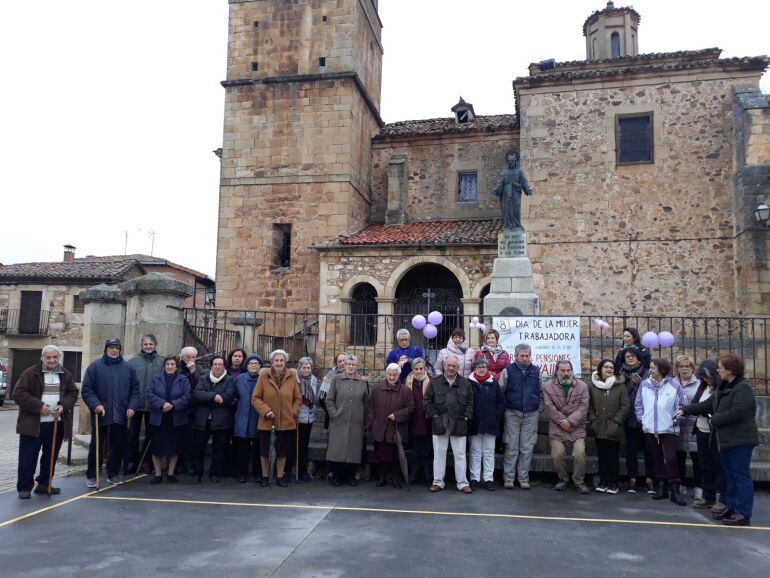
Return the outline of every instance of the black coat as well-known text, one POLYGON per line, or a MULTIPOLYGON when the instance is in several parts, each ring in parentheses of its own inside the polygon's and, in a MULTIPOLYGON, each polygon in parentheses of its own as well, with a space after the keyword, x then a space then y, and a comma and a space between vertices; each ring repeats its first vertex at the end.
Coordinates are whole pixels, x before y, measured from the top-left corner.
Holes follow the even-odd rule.
POLYGON ((121 424, 127 424, 127 410, 131 409, 135 411, 139 409, 140 396, 139 385, 135 370, 126 362, 122 360, 116 363, 108 362, 106 354, 91 363, 86 371, 82 384, 82 397, 92 414, 99 405, 103 406, 105 413, 100 419, 100 425, 121 424))
POLYGON ((212 383, 209 374, 199 379, 193 391, 192 402, 194 409, 192 416, 194 429, 205 430, 210 415, 211 417, 211 430, 224 430, 233 428, 233 418, 232 405, 235 399, 235 385, 231 375, 225 375, 223 379, 216 384, 212 383), (213 400, 218 393, 224 399, 222 404, 217 403, 213 400))
POLYGON ((473 419, 470 426, 469 435, 485 434, 497 436, 502 433, 501 422, 506 409, 504 396, 501 388, 490 371, 487 380, 481 383, 476 380, 474 374, 469 377, 473 390, 473 419))
POLYGON ((434 377, 430 382, 425 393, 423 400, 426 415, 431 421, 433 435, 467 436, 468 430, 468 425, 473 416, 473 389, 469 381, 458 374, 452 387, 444 375, 434 377))

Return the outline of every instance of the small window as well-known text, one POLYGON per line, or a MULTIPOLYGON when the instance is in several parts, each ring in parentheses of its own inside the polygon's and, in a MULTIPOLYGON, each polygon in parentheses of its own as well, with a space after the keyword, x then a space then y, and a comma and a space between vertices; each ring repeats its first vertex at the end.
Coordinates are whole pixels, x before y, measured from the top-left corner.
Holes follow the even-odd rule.
POLYGON ((259 21, 254 21, 254 28, 259 28, 259 21))
POLYGON ((325 67, 326 65, 326 58, 324 57, 320 57, 318 62, 320 67, 325 67))
POLYGON ((251 64, 251 68, 253 72, 255 72, 259 71, 259 63, 257 62, 252 62, 251 64))
POLYGON ((620 53, 620 38, 618 32, 613 32, 611 35, 611 58, 619 58, 621 54, 620 53))
POLYGON ((458 175, 458 191, 457 202, 464 203, 473 202, 477 201, 477 172, 460 172, 458 175))
POLYGON ((291 224, 273 224, 273 231, 274 267, 281 268, 289 268, 291 265, 291 246, 292 242, 291 237, 291 224))
POLYGON ((322 16, 322 22, 327 22, 328 20, 327 16, 326 15, 322 16))
POLYGON ((81 382, 82 362, 82 352, 64 351, 63 354, 63 366, 73 375, 75 382, 81 382))
POLYGON ((84 313, 85 304, 81 301, 78 295, 73 296, 73 307, 72 312, 75 313, 84 313))
POLYGON ((616 154, 617 164, 638 164, 654 162, 653 145, 653 114, 648 112, 643 114, 621 115, 616 116, 616 154))

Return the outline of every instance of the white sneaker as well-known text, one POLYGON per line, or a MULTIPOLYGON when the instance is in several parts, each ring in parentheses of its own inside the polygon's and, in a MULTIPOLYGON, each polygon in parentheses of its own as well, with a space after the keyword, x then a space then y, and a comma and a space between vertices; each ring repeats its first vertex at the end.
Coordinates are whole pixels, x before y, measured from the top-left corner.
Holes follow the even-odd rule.
POLYGON ((97 486, 96 479, 87 479, 86 484, 87 488, 97 488, 97 486))
POLYGON ((515 487, 514 480, 509 479, 505 479, 504 482, 504 488, 508 489, 512 489, 515 487))
POLYGON ((120 485, 124 484, 124 480, 119 476, 114 476, 116 477, 107 477, 107 482, 113 485, 120 485))
POLYGON ((615 486, 607 488, 606 493, 609 494, 615 495, 618 494, 619 490, 617 486, 615 486))
POLYGON ((595 491, 601 493, 606 493, 607 491, 607 487, 601 484, 595 487, 595 491))
POLYGON ((696 488, 693 488, 693 498, 696 500, 702 499, 702 488, 698 487, 694 487, 696 488))
POLYGON ((530 490, 531 488, 531 486, 529 482, 527 481, 520 481, 519 484, 521 489, 524 490, 530 490))

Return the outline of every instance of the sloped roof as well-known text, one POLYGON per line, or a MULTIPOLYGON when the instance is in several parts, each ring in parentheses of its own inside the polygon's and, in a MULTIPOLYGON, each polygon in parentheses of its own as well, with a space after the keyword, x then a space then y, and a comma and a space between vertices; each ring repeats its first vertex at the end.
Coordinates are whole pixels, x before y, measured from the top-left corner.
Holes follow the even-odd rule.
POLYGON ((614 7, 614 3, 608 2, 607 8, 593 12, 586 20, 583 25, 583 35, 586 36, 588 25, 599 19, 599 16, 605 16, 609 17, 630 14, 632 18, 637 24, 637 26, 641 19, 641 15, 632 8, 634 7, 614 7))
POLYGON ((500 130, 519 129, 519 122, 516 114, 502 114, 500 115, 477 115, 472 121, 464 123, 458 123, 454 117, 401 121, 388 124, 381 128, 373 139, 378 140, 394 137, 451 134, 458 134, 474 132, 494 132, 500 130))
POLYGON ((320 249, 360 246, 430 246, 457 245, 480 245, 485 246, 497 244, 497 237, 502 227, 502 221, 498 219, 480 219, 476 220, 448 220, 420 221, 399 225, 372 224, 355 233, 340 236, 334 242, 315 246, 320 249))
POLYGON ((205 274, 196 270, 175 263, 163 258, 141 254, 134 254, 130 255, 106 256, 88 256, 81 258, 75 259, 75 261, 92 262, 96 263, 105 262, 117 262, 123 260, 133 260, 142 265, 153 266, 166 266, 181 270, 199 278, 199 280, 208 280, 213 282, 213 280, 205 274))

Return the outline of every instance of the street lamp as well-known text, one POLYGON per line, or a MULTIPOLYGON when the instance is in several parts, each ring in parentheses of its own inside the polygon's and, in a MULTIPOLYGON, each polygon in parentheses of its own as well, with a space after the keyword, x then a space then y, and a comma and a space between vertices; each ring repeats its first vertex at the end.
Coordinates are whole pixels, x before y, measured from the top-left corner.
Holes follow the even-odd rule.
POLYGON ((765 203, 760 203, 754 211, 754 215, 757 221, 761 224, 766 225, 770 219, 770 207, 765 203))

